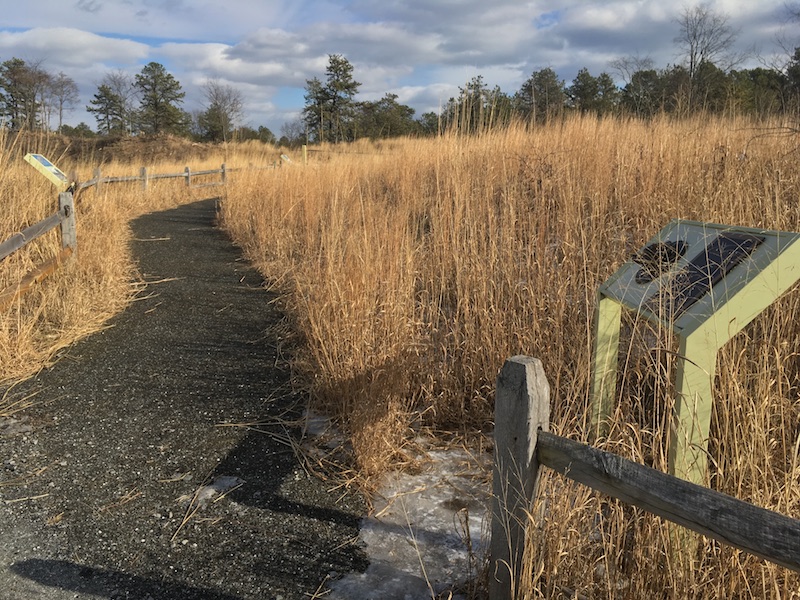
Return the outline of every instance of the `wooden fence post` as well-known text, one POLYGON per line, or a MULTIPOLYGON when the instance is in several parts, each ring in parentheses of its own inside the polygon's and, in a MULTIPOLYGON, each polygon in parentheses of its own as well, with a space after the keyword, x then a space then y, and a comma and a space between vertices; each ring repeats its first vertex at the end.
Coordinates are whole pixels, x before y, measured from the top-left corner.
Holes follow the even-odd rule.
POLYGON ((186 186, 191 188, 191 171, 189 166, 186 166, 185 169, 186 186))
POLYGON ((223 185, 226 184, 227 176, 226 165, 224 162, 221 166, 221 181, 223 185))
POLYGON ((147 168, 145 167, 141 167, 140 174, 140 175, 142 182, 142 190, 146 191, 148 188, 148 179, 147 168))
POLYGON ((61 222, 61 230, 62 248, 71 248, 74 254, 77 249, 77 239, 76 222, 73 197, 73 193, 68 191, 59 193, 59 209, 63 216, 61 222))
POLYGON ((96 190, 98 193, 102 190, 101 169, 100 167, 96 167, 93 172, 93 176, 96 182, 95 184, 96 190))
POLYGON ((516 356, 507 360, 499 373, 496 384, 494 450, 495 457, 490 551, 489 600, 509 600, 517 596, 522 571, 526 523, 529 517, 531 502, 536 489, 539 465, 536 456, 537 433, 539 429, 548 431, 550 414, 549 387, 541 362, 537 359, 523 356, 516 356))

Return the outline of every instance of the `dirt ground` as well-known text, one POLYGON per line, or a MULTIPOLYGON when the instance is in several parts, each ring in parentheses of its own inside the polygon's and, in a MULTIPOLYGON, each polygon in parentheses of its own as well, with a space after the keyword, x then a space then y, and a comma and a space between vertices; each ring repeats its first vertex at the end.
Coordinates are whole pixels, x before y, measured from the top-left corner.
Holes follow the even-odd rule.
POLYGON ((301 433, 294 424, 301 413, 303 397, 291 388, 285 323, 257 274, 240 257, 238 251, 214 225, 215 199, 140 218, 134 224, 133 250, 147 286, 136 301, 104 330, 69 348, 52 368, 5 392, 7 399, 30 399, 35 405, 0 422, 0 600, 86 598, 145 599, 306 599, 324 591, 327 581, 366 568, 366 558, 357 541, 359 519, 366 509, 361 498, 307 473, 293 449, 301 433))

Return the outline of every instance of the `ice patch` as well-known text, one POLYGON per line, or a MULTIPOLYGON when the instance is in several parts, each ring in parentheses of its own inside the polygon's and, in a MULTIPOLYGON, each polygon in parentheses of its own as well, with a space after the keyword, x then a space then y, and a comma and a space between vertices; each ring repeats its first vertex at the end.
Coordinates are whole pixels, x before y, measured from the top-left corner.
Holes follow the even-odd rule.
POLYGON ((414 475, 395 473, 389 477, 375 503, 375 514, 362 520, 360 538, 366 549, 370 564, 366 572, 350 574, 339 580, 330 583, 332 600, 352 600, 378 598, 385 600, 407 600, 430 599, 445 591, 453 591, 453 600, 465 597, 458 593, 465 583, 475 577, 484 560, 489 541, 487 511, 490 495, 490 467, 462 449, 432 451, 421 473, 414 475))
POLYGON ((193 495, 187 495, 181 496, 178 500, 179 503, 184 504, 189 503, 194 506, 203 507, 207 506, 210 502, 215 501, 216 496, 221 496, 234 489, 244 484, 243 480, 235 476, 217 476, 209 484, 204 485, 197 489, 193 495))

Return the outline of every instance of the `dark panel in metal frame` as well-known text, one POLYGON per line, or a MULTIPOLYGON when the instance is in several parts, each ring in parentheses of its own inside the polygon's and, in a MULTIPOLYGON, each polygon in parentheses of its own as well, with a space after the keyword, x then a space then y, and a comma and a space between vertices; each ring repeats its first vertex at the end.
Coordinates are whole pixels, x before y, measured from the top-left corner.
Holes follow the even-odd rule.
POLYGON ((735 267, 754 251, 765 240, 764 236, 741 232, 724 232, 715 238, 682 269, 671 279, 668 285, 658 291, 644 303, 644 307, 653 314, 660 315, 663 320, 671 322, 678 318, 702 298, 735 267))

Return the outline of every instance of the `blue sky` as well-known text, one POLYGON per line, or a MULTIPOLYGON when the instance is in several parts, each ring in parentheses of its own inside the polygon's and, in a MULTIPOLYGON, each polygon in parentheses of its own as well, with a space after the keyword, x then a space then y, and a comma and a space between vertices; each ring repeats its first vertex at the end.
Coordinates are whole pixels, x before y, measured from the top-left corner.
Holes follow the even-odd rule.
MULTIPOLYGON (((609 62, 625 56, 649 57, 658 69, 680 61, 674 40, 679 31, 676 19, 685 8, 699 3, 656 0, 531 0, 227 0, 38 0, 34 10, 28 2, 6 3, 0 16, 0 61, 15 57, 37 62, 50 73, 64 72, 78 83, 81 95, 78 108, 66 116, 67 123, 85 122, 94 128, 97 123, 84 110, 106 72, 121 70, 134 74, 150 61, 160 62, 178 79, 187 95, 183 107, 189 111, 203 109, 202 85, 212 78, 240 89, 244 99, 247 126, 265 125, 279 136, 283 124, 297 119, 303 106, 303 92, 307 79, 324 76, 329 54, 342 54, 353 64, 355 79, 362 83, 359 99, 374 100, 391 91, 418 113, 435 111, 475 75, 482 75, 486 83, 513 95, 533 71, 551 66, 568 84, 583 66, 596 76, 605 71, 614 74, 609 62)), ((800 46, 800 23, 786 21, 786 0, 714 0, 705 3, 713 10, 728 17, 731 25, 739 30, 739 50, 756 52, 744 66, 761 66, 786 53, 775 43, 778 38, 800 46)))

